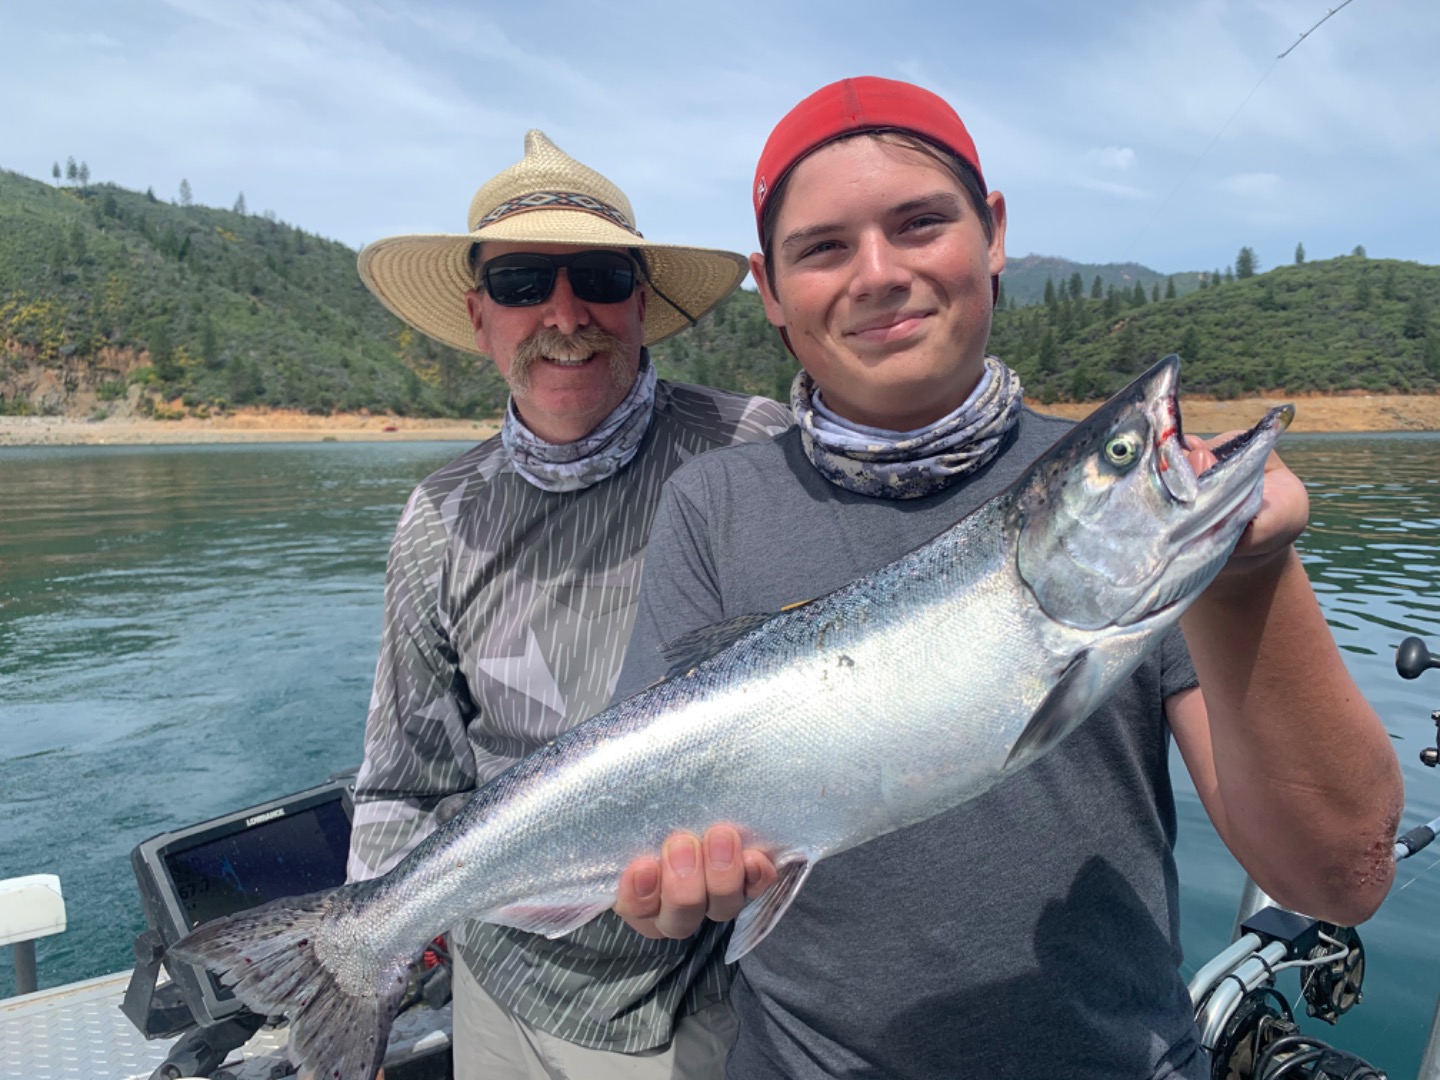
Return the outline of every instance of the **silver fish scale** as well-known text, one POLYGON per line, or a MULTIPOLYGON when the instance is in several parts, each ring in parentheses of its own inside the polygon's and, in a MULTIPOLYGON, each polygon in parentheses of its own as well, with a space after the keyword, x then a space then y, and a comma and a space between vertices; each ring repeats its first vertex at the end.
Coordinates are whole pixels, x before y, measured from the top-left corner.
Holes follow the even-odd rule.
POLYGON ((572 731, 492 784, 430 841, 424 870, 379 887, 374 901, 391 911, 380 923, 367 911, 367 925, 393 928, 395 942, 415 940, 453 921, 457 909, 479 916, 508 904, 592 904, 613 898, 620 871, 636 855, 657 850, 670 832, 729 821, 743 828, 747 841, 785 855, 826 856, 931 816, 997 781, 1011 747, 1082 639, 1044 621, 1016 594, 1023 589, 1008 560, 1003 499, 913 554, 812 604, 779 614, 716 659, 667 680, 572 731))

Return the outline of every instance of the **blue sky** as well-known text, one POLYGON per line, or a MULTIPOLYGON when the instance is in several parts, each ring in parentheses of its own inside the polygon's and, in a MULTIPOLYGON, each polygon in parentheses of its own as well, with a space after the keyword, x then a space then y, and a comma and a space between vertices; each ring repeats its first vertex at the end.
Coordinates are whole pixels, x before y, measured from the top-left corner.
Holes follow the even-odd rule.
POLYGON ((819 0, 683 4, 627 0, 522 4, 303 0, 0 0, 0 166, 41 179, 71 154, 100 179, 174 199, 184 177, 200 203, 229 207, 243 190, 248 207, 355 246, 392 233, 461 231, 470 197, 483 179, 520 158, 524 130, 538 126, 566 151, 608 175, 628 192, 649 238, 750 251, 755 240, 747 195, 756 157, 773 123, 800 98, 837 77, 868 73, 917 81, 951 100, 973 132, 989 182, 1008 196, 1010 255, 1056 254, 1086 262, 1138 261, 1162 272, 1222 268, 1247 244, 1265 267, 1291 262, 1298 241, 1314 260, 1365 246, 1371 255, 1440 264, 1440 8, 1433 0, 1352 0, 1282 60, 1275 59, 1340 0, 1111 0, 1103 4, 1018 0, 985 3, 819 0))

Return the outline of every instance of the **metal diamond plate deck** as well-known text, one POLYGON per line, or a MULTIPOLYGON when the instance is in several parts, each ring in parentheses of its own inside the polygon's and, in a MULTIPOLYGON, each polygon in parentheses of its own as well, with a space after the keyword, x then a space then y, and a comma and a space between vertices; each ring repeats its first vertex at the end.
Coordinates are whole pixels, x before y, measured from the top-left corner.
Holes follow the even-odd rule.
MULTIPOLYGON (((0 1077, 4 1080, 147 1080, 167 1056, 176 1039, 145 1040, 120 1010, 129 971, 0 1001, 0 1077)), ((402 1015, 395 1025, 387 1064, 448 1044, 449 1006, 435 1013, 421 1008, 402 1015)), ((269 1080, 273 1066, 284 1062, 285 1029, 263 1029, 223 1065, 240 1080, 269 1080)))

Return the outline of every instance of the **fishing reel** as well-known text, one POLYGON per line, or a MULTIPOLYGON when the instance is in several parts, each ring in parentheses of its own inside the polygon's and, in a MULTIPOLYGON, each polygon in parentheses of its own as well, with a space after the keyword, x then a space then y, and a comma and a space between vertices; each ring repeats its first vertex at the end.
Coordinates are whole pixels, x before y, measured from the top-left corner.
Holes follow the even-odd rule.
POLYGON ((1271 987, 1261 986, 1245 993, 1226 1024, 1212 1053, 1211 1080, 1253 1080, 1257 1060, 1277 1041, 1298 1032, 1290 1006, 1284 997, 1271 987))
POLYGON ((1332 928, 1328 935, 1335 944, 1318 944, 1309 952, 1308 960, 1319 960, 1336 951, 1336 944, 1344 949, 1343 954, 1329 963, 1308 968, 1302 982, 1302 992, 1307 1004, 1307 1015, 1333 1025, 1346 1012, 1363 998, 1361 990, 1365 969, 1364 949, 1358 934, 1353 928, 1332 928))
MULTIPOLYGON (((1440 668, 1440 658, 1431 654, 1423 640, 1410 635, 1403 640, 1397 650, 1395 662, 1396 670, 1403 679, 1417 679, 1425 671, 1432 668, 1440 668)), ((1436 725, 1436 745, 1422 749, 1419 756, 1422 764, 1433 768, 1440 764, 1440 709, 1431 712, 1431 719, 1436 725)))

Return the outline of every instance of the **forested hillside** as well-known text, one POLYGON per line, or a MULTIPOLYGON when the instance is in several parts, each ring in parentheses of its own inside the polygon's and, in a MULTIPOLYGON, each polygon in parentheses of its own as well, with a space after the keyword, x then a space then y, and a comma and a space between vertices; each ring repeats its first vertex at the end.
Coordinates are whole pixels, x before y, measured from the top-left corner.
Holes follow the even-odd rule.
POLYGON ((1174 351, 1185 361, 1183 377, 1187 391, 1225 398, 1261 391, 1310 392, 1433 392, 1440 388, 1440 268, 1355 255, 1299 264, 1212 284, 1188 295, 1153 302, 1140 287, 1129 294, 1109 289, 1101 299, 1075 295, 1073 288, 1055 288, 1041 305, 998 313, 989 347, 1020 370, 1029 394, 1043 401, 1098 399, 1109 395, 1155 359, 1174 351))
POLYGON ((358 281, 354 250, 267 217, 194 205, 178 206, 110 185, 54 187, 0 170, 0 412, 61 411, 90 400, 99 414, 125 400, 153 411, 155 399, 198 410, 257 404, 324 412, 362 409, 420 415, 491 414, 504 402, 503 386, 491 366, 415 334, 382 308, 358 281))
MULTIPOLYGON (((0 412, 82 412, 98 417, 119 409, 164 417, 250 405, 439 416, 493 415, 505 402, 504 386, 489 363, 434 344, 388 314, 357 280, 354 250, 267 217, 195 205, 177 205, 109 185, 46 184, 0 170, 0 412)), ((1225 397, 1258 391, 1365 391, 1436 392, 1440 386, 1440 268, 1365 257, 1364 253, 1259 272, 1244 248, 1233 269, 1165 275, 1129 263, 1098 267, 1033 256, 1011 260, 989 347, 1020 371, 1030 396, 1043 402, 1104 398, 1160 355, 1181 353, 1187 391, 1225 397), (1020 304, 1021 292, 1037 295, 1038 303, 1020 304)), ((689 331, 656 346, 657 366, 668 376, 785 398, 795 367, 751 290, 740 290, 689 331)))

